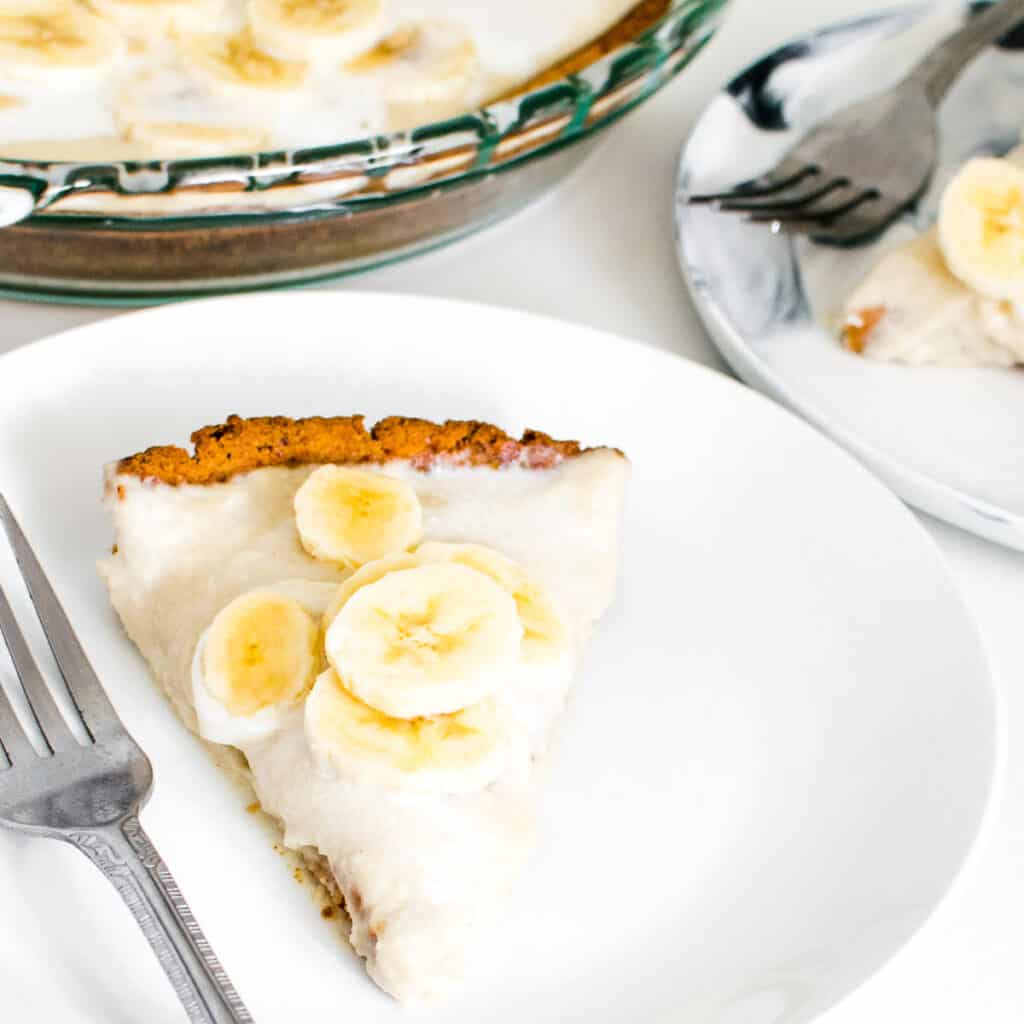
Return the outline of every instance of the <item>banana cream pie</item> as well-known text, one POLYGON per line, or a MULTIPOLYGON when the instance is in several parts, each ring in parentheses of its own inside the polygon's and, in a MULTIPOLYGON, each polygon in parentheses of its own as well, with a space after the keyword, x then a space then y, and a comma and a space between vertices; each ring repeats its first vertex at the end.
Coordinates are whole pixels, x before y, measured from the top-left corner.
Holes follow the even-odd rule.
POLYGON ((114 608, 183 722, 236 765, 284 836, 351 918, 351 941, 378 985, 404 1002, 442 997, 458 983, 533 844, 536 772, 594 623, 612 599, 618 560, 618 534, 628 463, 619 451, 558 441, 531 431, 518 440, 487 424, 388 418, 368 431, 361 419, 232 419, 193 434, 194 454, 175 447, 153 448, 107 467, 105 501, 114 521, 116 547, 101 568, 114 608))
POLYGON ((924 365, 1007 367, 1024 363, 1024 152, 1016 150, 1007 159, 977 158, 967 163, 948 185, 942 196, 936 228, 897 247, 884 256, 848 300, 842 314, 841 337, 847 349, 879 361, 924 365))
POLYGON ((0 156, 28 159, 165 159, 326 145, 455 115, 515 88, 601 34, 635 7, 639 0, 564 0, 554 5, 534 0, 35 0, 0 0, 0 156))

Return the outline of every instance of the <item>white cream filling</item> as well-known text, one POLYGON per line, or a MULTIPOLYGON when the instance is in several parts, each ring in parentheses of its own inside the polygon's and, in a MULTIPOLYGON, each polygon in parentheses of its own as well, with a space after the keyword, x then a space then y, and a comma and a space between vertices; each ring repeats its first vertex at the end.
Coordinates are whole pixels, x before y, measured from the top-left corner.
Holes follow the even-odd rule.
MULTIPOLYGON (((379 471, 411 482, 424 512, 424 540, 480 543, 503 552, 524 566, 567 612, 575 641, 572 656, 524 679, 501 697, 524 726, 524 735, 496 785, 463 797, 424 795, 324 778, 315 768, 298 716, 265 737, 238 736, 237 744, 249 760, 253 786, 263 808, 282 822, 288 847, 314 846, 327 857, 344 893, 353 920, 352 941, 376 982, 403 1001, 443 996, 463 975, 468 957, 484 948, 477 931, 495 912, 533 844, 535 763, 560 712, 586 636, 612 597, 618 559, 618 527, 628 462, 613 452, 595 450, 550 469, 466 467, 418 471, 401 462, 379 467, 379 471)), ((291 579, 337 583, 346 573, 312 559, 299 544, 292 509, 293 495, 312 468, 274 467, 238 476, 223 485, 174 487, 123 476, 109 478, 106 501, 115 522, 117 553, 100 565, 117 613, 185 722, 195 731, 193 663, 198 640, 220 609, 245 591, 291 579)))

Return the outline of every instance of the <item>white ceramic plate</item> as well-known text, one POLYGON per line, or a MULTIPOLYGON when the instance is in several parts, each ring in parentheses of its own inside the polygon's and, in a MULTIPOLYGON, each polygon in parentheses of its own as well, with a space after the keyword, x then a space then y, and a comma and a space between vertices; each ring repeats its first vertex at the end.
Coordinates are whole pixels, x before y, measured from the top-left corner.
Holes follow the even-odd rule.
MULTIPOLYGON (((775 1023, 805 1020, 854 988, 914 932, 946 893, 979 832, 998 756, 993 692, 979 641, 933 545, 903 506, 847 455, 794 417, 733 381, 676 358, 584 329, 504 311, 399 296, 312 293, 217 300, 131 315, 70 332, 0 359, 0 478, 128 726, 154 760, 157 788, 143 818, 258 1022, 278 1024, 300 1019, 395 1022, 406 1018, 374 986, 271 845, 271 837, 159 697, 108 606, 93 566, 111 537, 98 501, 102 463, 152 443, 185 441, 191 429, 228 414, 366 412, 479 418, 622 446, 634 461, 619 598, 597 632, 552 770, 541 844, 493 941, 489 964, 448 1009, 416 1014, 416 1021, 502 1024, 646 1021, 775 1023)), ((129 915, 96 871, 70 847, 0 833, 0 989, 5 1020, 177 1024, 182 1014, 129 915)), ((0 558, 0 579, 15 590, 7 551, 0 558)))
POLYGON ((1019 32, 1011 48, 992 49, 976 61, 956 84, 941 109, 942 158, 931 189, 916 209, 871 246, 842 250, 771 235, 770 230, 686 201, 691 194, 727 187, 766 171, 814 123, 840 107, 897 81, 934 43, 964 22, 970 4, 963 0, 892 11, 832 27, 778 49, 736 77, 706 109, 685 148, 680 165, 676 209, 679 257, 697 306, 724 357, 744 380, 789 405, 848 447, 911 504, 981 535, 1024 551, 1024 479, 1020 454, 1024 448, 1024 375, 1013 370, 916 368, 878 364, 844 351, 825 325, 884 249, 924 229, 933 221, 938 198, 951 173, 972 155, 1005 151, 1019 142, 1024 102, 1024 39, 1019 32))

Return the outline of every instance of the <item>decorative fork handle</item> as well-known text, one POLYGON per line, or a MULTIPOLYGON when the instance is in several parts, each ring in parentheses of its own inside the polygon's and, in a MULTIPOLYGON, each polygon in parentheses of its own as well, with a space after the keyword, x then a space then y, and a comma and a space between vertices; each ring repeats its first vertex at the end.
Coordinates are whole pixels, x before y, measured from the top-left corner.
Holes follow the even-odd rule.
POLYGON ((907 77, 907 82, 915 82, 923 87, 926 95, 933 106, 937 106, 964 67, 987 47, 1024 20, 1024 0, 1002 0, 983 12, 971 18, 962 29, 942 41, 907 77))
POLYGON ((251 1024, 253 1020, 206 940, 171 874, 136 817, 132 815, 117 824, 98 829, 65 832, 65 838, 83 852, 110 880, 134 915, 180 999, 191 1024, 251 1024))

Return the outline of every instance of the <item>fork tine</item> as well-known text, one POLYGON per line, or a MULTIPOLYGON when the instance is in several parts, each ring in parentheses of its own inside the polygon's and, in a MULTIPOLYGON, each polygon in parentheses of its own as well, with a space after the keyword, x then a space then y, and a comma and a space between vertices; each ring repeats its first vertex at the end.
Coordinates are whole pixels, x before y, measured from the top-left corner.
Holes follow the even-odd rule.
POLYGON ((787 235, 811 237, 815 243, 839 246, 855 245, 878 234, 890 224, 904 204, 883 203, 881 208, 870 207, 863 217, 856 208, 852 214, 824 221, 807 218, 799 220, 775 220, 772 227, 787 235))
POLYGON ((827 226, 835 223, 868 201, 879 198, 876 190, 858 190, 853 195, 839 203, 824 207, 814 207, 789 210, 765 210, 754 213, 749 217, 750 221, 756 223, 779 222, 787 225, 806 222, 812 225, 827 226))
POLYGON ((0 517, 45 634, 73 701, 92 740, 113 727, 118 730, 123 728, 46 576, 4 497, 0 493, 0 517))
POLYGON ((4 591, 0 586, 0 634, 5 640, 16 674, 20 681, 35 719, 51 752, 67 749, 78 744, 57 707, 51 692, 34 659, 4 591))
POLYGON ((725 212, 734 212, 771 215, 777 211, 783 213, 808 207, 838 190, 848 186, 848 180, 843 178, 834 178, 823 184, 789 198, 788 191, 780 196, 752 199, 735 199, 724 201, 720 204, 720 209, 725 212))
POLYGON ((801 161, 788 157, 770 171, 759 177, 741 183, 727 190, 690 196, 689 202, 696 204, 714 203, 743 198, 751 198, 773 194, 794 186, 810 175, 817 173, 817 168, 801 161))
POLYGON ((891 221, 892 217, 883 217, 866 222, 855 217, 848 220, 844 220, 833 226, 810 225, 805 233, 812 236, 815 242, 844 246, 860 243, 878 235, 891 221))
MULTIPOLYGON (((2 686, 0 686, 0 751, 6 758, 8 766, 12 767, 27 760, 35 759, 38 755, 28 738, 16 716, 12 705, 2 686)), ((4 770, 0 764, 0 771, 4 770)))
POLYGON ((771 211, 753 214, 750 219, 756 222, 764 222, 765 220, 800 221, 806 220, 820 223, 833 222, 852 212, 866 202, 878 198, 878 193, 873 190, 859 190, 851 196, 829 206, 779 211, 780 215, 772 216, 771 211))

